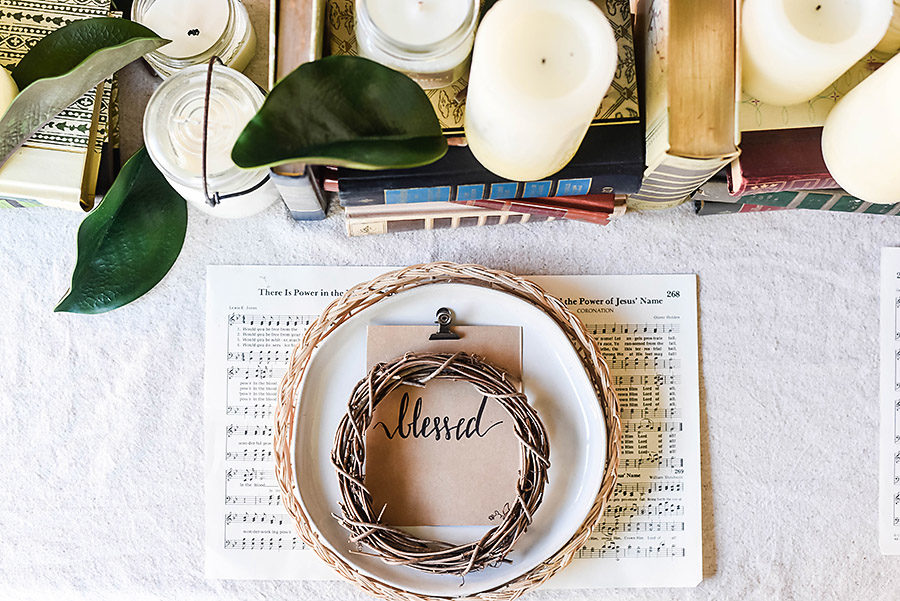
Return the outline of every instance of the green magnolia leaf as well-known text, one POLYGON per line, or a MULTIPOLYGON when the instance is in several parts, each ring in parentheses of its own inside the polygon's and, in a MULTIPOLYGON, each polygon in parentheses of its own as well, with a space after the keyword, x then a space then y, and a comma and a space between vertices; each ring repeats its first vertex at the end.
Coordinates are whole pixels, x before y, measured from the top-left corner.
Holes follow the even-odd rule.
POLYGON ((293 162, 336 165, 361 169, 382 169, 416 167, 436 161, 446 153, 447 145, 435 112, 423 90, 405 75, 364 58, 348 56, 331 56, 301 66, 281 80, 272 90, 261 108, 238 137, 232 152, 232 159, 238 166, 246 168, 268 167, 293 162))
POLYGON ((54 311, 95 314, 113 310, 135 300, 154 287, 172 267, 182 248, 187 226, 187 209, 185 200, 172 188, 150 159, 146 149, 142 149, 127 162, 99 206, 85 217, 78 230, 78 254, 70 289, 54 311))
POLYGON ((34 133, 48 121, 110 75, 135 60, 169 42, 140 24, 118 18, 94 18, 75 21, 45 36, 26 54, 11 73, 21 91, 0 119, 0 167, 34 133))

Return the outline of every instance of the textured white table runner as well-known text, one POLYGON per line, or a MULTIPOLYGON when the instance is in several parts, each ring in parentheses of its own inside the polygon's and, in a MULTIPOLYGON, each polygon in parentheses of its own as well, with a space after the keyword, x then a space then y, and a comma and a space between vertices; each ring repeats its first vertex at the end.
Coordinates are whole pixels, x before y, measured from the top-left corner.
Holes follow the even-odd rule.
POLYGON ((789 211, 698 219, 685 207, 661 213, 629 216, 612 227, 557 223, 347 239, 338 218, 315 224, 296 224, 278 207, 245 222, 218 221, 191 211, 188 238, 177 265, 157 289, 138 302, 106 316, 52 314, 52 307, 68 286, 79 215, 50 209, 4 211, 0 216, 0 301, 6 312, 0 327, 0 599, 289 599, 293 601, 366 598, 345 584, 330 583, 210 581, 203 578, 203 361, 205 269, 208 264, 403 264, 440 259, 476 262, 521 273, 698 273, 700 282, 702 482, 706 580, 695 590, 538 591, 530 599, 894 599, 900 582, 900 559, 879 555, 877 539, 878 329, 878 270, 880 247, 900 244, 900 218, 789 211))

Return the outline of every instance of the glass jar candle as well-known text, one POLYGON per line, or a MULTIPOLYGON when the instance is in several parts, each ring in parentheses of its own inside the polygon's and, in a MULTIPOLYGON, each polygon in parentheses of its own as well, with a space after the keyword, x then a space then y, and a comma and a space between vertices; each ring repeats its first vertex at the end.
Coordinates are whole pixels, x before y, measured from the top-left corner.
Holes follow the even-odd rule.
POLYGON ((407 74, 424 89, 433 89, 447 86, 465 74, 473 44, 479 5, 478 0, 355 0, 356 34, 360 55, 407 74))
POLYGON ((218 205, 210 206, 203 186, 202 165, 203 124, 208 65, 199 65, 186 68, 163 82, 149 99, 143 122, 144 141, 150 157, 176 191, 197 208, 209 214, 222 217, 243 217, 258 213, 277 201, 280 197, 265 168, 245 170, 236 166, 231 159, 231 151, 238 136, 263 103, 264 95, 250 79, 233 69, 216 64, 213 71, 210 90, 207 144, 207 188, 210 195, 217 193, 222 197, 218 205))
POLYGON ((246 7, 238 0, 135 0, 133 8, 133 19, 152 30, 158 35, 173 41, 145 56, 147 62, 163 77, 167 77, 180 70, 194 65, 205 64, 214 56, 218 56, 226 65, 240 71, 244 70, 255 53, 256 37, 246 7))

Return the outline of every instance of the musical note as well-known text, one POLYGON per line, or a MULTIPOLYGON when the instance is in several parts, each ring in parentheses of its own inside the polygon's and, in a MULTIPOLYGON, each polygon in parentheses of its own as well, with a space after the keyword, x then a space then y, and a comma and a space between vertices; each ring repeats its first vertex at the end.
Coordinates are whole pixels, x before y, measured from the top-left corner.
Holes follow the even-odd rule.
POLYGON ((627 434, 632 434, 646 432, 679 432, 683 431, 683 422, 679 421, 654 421, 647 419, 638 421, 628 421, 623 423, 623 432, 627 434))
POLYGON ((658 419, 681 418, 681 411, 677 409, 647 408, 643 407, 624 407, 620 409, 620 419, 624 420, 639 419, 658 419))
POLYGON ((610 537, 618 533, 649 532, 683 532, 685 527, 684 522, 680 521, 619 521, 617 520, 611 523, 604 522, 593 527, 591 531, 610 537))
POLYGON ((659 334, 676 333, 680 332, 680 328, 679 324, 662 324, 656 323, 634 324, 607 323, 603 324, 595 324, 587 329, 594 336, 601 336, 617 334, 659 334))
POLYGON ((676 385, 680 382, 678 374, 659 374, 649 375, 645 374, 639 375, 625 375, 617 374, 612 377, 614 387, 637 386, 644 386, 651 385, 655 386, 676 385))
POLYGON ((257 468, 243 469, 230 468, 226 470, 226 481, 238 480, 245 484, 263 481, 273 486, 276 486, 274 470, 268 469, 255 469, 257 468))
POLYGON ((233 416, 251 417, 255 419, 262 418, 268 418, 274 416, 274 410, 271 403, 259 404, 240 406, 228 406, 226 409, 226 415, 233 416))
POLYGON ((607 362, 611 370, 638 370, 661 369, 675 369, 680 367, 680 359, 665 359, 658 357, 642 356, 644 357, 627 357, 623 359, 615 359, 607 362))
POLYGON ((654 546, 627 545, 623 546, 614 543, 610 543, 601 547, 587 546, 580 549, 577 555, 578 559, 595 558, 633 559, 640 558, 685 557, 684 547, 662 545, 654 546))
POLYGON ((226 437, 246 436, 259 437, 271 437, 273 434, 273 428, 271 425, 265 426, 258 425, 254 426, 231 424, 226 429, 226 437))
MULTIPOLYGON (((659 453, 654 453, 649 455, 636 458, 626 458, 620 459, 619 467, 625 469, 665 468, 678 468, 683 467, 684 463, 683 458, 673 457, 661 457, 659 453)), ((900 462, 900 454, 898 454, 898 462, 900 462)))
POLYGON ((269 364, 260 364, 254 367, 229 367, 227 370, 227 376, 229 380, 234 379, 244 379, 242 380, 254 379, 281 378, 286 370, 286 368, 281 368, 275 369, 269 364))
POLYGON ((226 539, 224 545, 226 549, 255 550, 263 550, 267 551, 280 550, 291 550, 304 549, 305 547, 300 538, 296 536, 290 536, 288 537, 243 537, 239 539, 226 539))
POLYGON ((617 484, 614 490, 614 497, 617 498, 639 496, 647 496, 660 493, 669 494, 679 494, 683 492, 683 483, 679 481, 668 482, 666 481, 659 481, 657 482, 641 482, 621 483, 617 484))
POLYGON ((273 526, 283 526, 286 524, 290 525, 293 523, 291 518, 286 514, 256 513, 227 513, 225 517, 225 525, 238 524, 266 525, 273 526))
POLYGON ((225 505, 280 505, 281 501, 281 495, 274 493, 269 495, 226 495, 225 500, 225 505))
POLYGON ((273 459, 273 452, 272 448, 267 448, 263 449, 257 448, 255 449, 245 449, 241 451, 234 451, 226 452, 226 460, 233 461, 267 461, 273 459))

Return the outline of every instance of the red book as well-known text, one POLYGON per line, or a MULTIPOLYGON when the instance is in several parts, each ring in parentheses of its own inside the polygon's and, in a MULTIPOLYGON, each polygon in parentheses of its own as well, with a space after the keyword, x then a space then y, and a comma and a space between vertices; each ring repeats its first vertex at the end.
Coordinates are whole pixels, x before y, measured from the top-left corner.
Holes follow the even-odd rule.
POLYGON ((452 201, 457 204, 462 204, 495 210, 508 210, 540 216, 583 221, 601 225, 607 225, 612 217, 620 215, 624 208, 624 197, 617 199, 615 194, 604 194, 564 197, 527 198, 503 200, 484 199, 460 201, 452 201))
POLYGON ((748 194, 770 193, 797 190, 809 190, 840 187, 831 176, 825 164, 821 148, 822 127, 752 131, 743 132, 741 136, 741 155, 731 163, 731 167, 727 174, 729 194, 739 197, 748 194))

